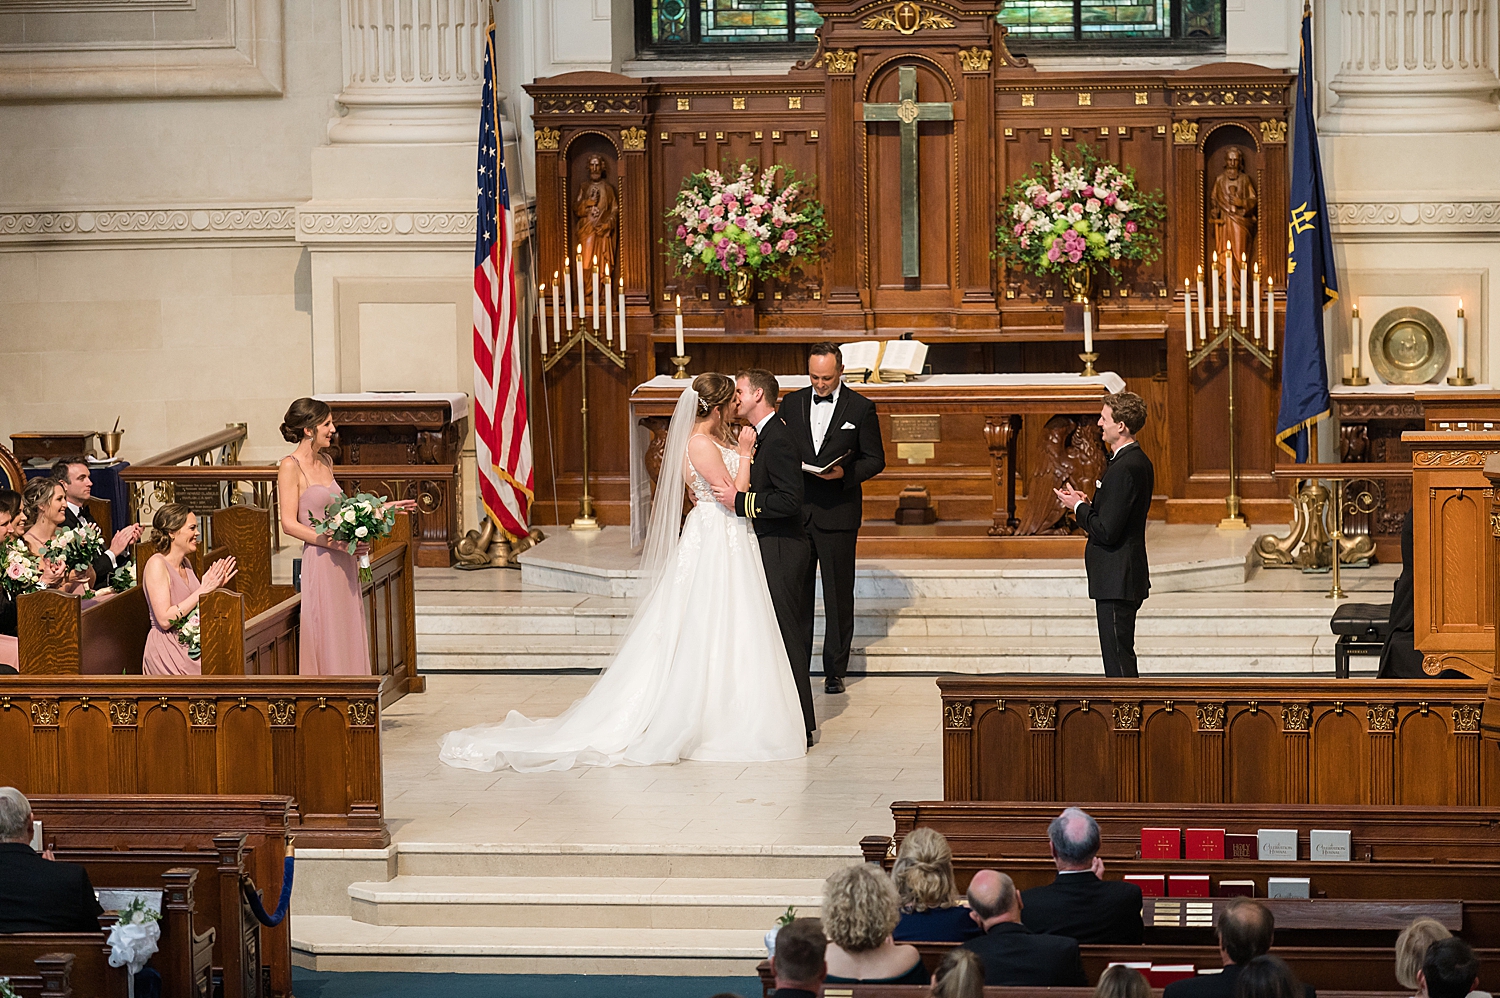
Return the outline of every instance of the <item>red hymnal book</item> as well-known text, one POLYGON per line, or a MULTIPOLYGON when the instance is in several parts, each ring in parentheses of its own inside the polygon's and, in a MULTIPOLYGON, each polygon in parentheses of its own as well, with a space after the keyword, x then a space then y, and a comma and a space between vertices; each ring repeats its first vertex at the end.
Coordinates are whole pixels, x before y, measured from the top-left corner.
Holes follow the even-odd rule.
POLYGON ((1195 966, 1188 964, 1179 965, 1154 965, 1144 973, 1148 983, 1152 988, 1163 987, 1173 982, 1192 978, 1196 976, 1195 966))
POLYGON ((1224 839, 1224 858, 1234 860, 1253 860, 1258 859, 1258 837, 1253 834, 1225 834, 1224 839))
POLYGON ((1127 875, 1122 878, 1125 882, 1134 884, 1141 889, 1143 897, 1150 897, 1157 898, 1166 896, 1165 876, 1161 875, 1127 875))
POLYGON ((1251 880, 1221 880, 1217 886, 1216 895, 1222 898, 1243 896, 1244 897, 1255 897, 1255 882, 1251 880))
POLYGON ((1174 898, 1183 897, 1206 898, 1211 896, 1209 879, 1208 875, 1173 875, 1168 878, 1168 895, 1174 898))
POLYGON ((1221 829, 1188 828, 1185 832, 1185 858, 1192 860, 1225 860, 1225 831, 1221 829))
POLYGON ((1182 855, 1181 848, 1181 830, 1177 828, 1143 828, 1141 832, 1141 859, 1180 859, 1182 855))

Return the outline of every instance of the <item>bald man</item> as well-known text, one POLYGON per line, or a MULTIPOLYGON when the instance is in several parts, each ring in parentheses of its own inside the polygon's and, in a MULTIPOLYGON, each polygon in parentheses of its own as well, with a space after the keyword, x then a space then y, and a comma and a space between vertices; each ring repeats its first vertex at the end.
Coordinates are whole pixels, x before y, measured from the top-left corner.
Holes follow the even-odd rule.
POLYGON ((1022 900, 1010 876, 993 870, 980 870, 973 876, 967 894, 971 916, 984 932, 983 936, 963 944, 979 955, 985 965, 985 986, 1089 986, 1082 965, 1078 943, 1070 938, 1032 933, 1021 922, 1022 900))
POLYGON ((1081 809, 1069 807, 1049 824, 1049 839, 1058 875, 1051 884, 1031 888, 1024 892, 1024 924, 1034 932, 1067 936, 1083 944, 1137 945, 1143 941, 1142 894, 1139 887, 1119 880, 1102 880, 1103 866, 1097 855, 1100 848, 1100 831, 1094 819, 1081 809))

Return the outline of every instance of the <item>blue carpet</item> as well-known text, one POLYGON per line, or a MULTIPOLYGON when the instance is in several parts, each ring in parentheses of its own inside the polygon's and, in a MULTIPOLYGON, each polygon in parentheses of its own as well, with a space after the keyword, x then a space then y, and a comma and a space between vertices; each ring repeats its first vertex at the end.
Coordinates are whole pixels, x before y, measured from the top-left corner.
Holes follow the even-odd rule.
POLYGON ((758 998, 762 990, 758 977, 662 977, 602 975, 512 975, 354 972, 342 973, 320 972, 293 967, 293 984, 296 998, 494 998, 706 998, 723 993, 732 993, 745 998, 758 998))

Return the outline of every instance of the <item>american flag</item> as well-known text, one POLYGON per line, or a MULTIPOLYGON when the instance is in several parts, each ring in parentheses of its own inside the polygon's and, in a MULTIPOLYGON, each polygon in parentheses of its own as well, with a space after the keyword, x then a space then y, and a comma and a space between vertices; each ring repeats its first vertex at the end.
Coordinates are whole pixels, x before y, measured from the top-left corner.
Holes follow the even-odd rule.
POLYGON ((510 539, 528 534, 530 505, 533 499, 533 460, 518 326, 507 178, 500 143, 494 70, 495 26, 492 22, 488 29, 478 155, 478 205, 474 282, 475 430, 480 500, 488 515, 510 539))

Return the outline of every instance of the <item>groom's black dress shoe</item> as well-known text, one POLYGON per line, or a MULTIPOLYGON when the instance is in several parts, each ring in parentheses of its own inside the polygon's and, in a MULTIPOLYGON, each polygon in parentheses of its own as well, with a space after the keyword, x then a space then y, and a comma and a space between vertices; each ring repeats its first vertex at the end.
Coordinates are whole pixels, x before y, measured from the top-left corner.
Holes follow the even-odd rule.
POLYGON ((826 694, 839 694, 845 692, 845 685, 843 679, 838 677, 829 677, 825 679, 824 689, 826 694))
POLYGON ((814 737, 812 733, 807 734, 807 748, 811 748, 814 747, 814 737))

